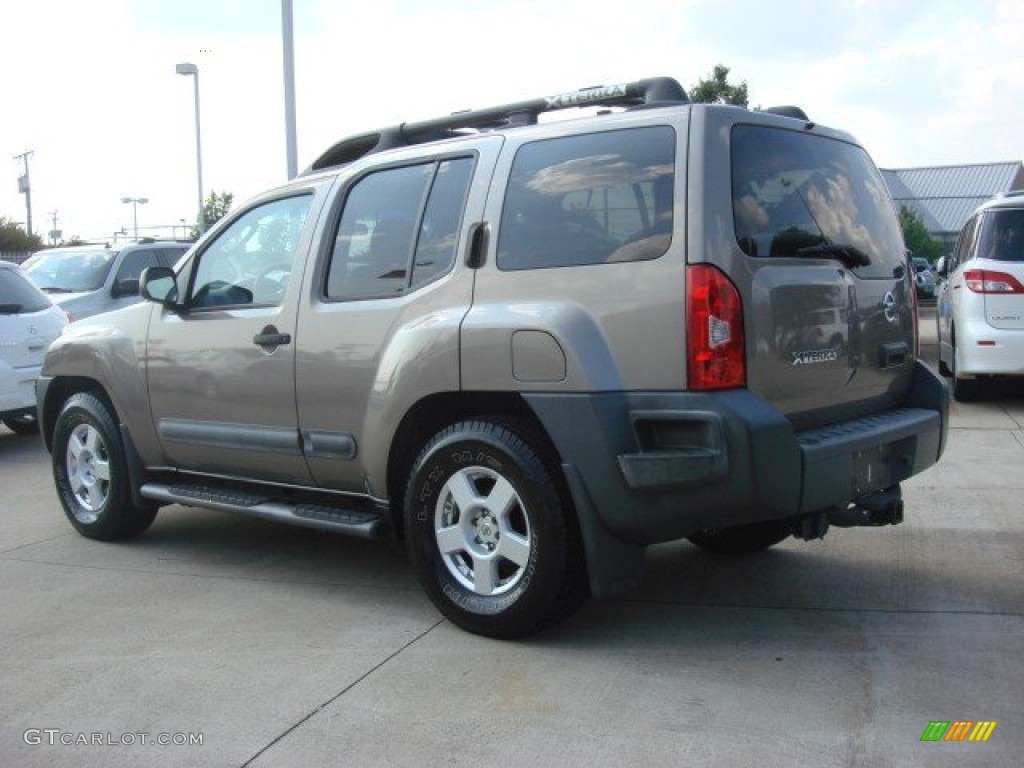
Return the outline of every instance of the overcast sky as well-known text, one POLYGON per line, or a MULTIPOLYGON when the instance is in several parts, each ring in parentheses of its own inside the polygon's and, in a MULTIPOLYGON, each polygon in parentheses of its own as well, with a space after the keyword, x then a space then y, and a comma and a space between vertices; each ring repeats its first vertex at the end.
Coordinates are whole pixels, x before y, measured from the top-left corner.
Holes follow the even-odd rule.
MULTIPOLYGON (((818 122, 850 131, 863 142, 881 167, 894 168, 1024 160, 1024 1, 1014 0, 637 0, 617 4, 578 0, 373 0, 294 0, 298 149, 300 170, 337 139, 363 130, 600 84, 668 74, 689 88, 720 63, 730 67, 730 82, 747 81, 752 105, 799 104, 818 122)), ((0 216, 24 223, 25 205, 16 183, 22 167, 13 157, 30 149, 33 229, 46 237, 54 210, 63 235, 110 239, 115 229, 132 227, 132 206, 119 203, 122 197, 149 197, 150 204, 137 207, 140 229, 195 220, 197 204, 193 80, 175 74, 175 63, 191 61, 199 67, 204 188, 235 193, 236 203, 286 180, 280 0, 4 0, 0 6, 0 216)))

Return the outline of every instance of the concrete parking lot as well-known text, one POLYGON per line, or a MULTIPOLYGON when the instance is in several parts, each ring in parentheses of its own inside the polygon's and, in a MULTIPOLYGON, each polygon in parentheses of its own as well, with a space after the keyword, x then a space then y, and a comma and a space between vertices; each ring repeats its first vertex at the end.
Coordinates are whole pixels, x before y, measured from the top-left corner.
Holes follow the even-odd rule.
MULTIPOLYGON (((83 539, 67 524, 52 488, 48 456, 37 439, 16 437, 0 425, 0 766, 630 766, 1019 766, 1024 747, 1024 391, 1008 387, 982 403, 954 404, 948 452, 939 466, 905 484, 906 522, 896 528, 836 530, 819 543, 787 542, 762 554, 739 559, 714 558, 683 542, 651 548, 644 584, 613 601, 592 601, 565 625, 524 642, 498 642, 467 634, 444 621, 419 589, 400 543, 369 543, 196 509, 167 508, 147 534, 127 544, 105 544, 83 539), (996 721, 988 741, 920 741, 932 721, 996 721)), ((923 312, 924 351, 934 362, 934 307, 923 312)))

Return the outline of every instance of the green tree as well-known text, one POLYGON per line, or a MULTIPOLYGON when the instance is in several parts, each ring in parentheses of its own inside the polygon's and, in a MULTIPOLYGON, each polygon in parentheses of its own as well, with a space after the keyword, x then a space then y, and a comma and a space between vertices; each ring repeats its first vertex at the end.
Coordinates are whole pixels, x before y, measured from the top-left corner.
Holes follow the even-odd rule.
POLYGON ((746 108, 749 104, 747 82, 743 81, 738 85, 733 85, 728 82, 728 75, 731 69, 720 64, 714 67, 710 79, 702 79, 690 89, 689 96, 692 102, 699 103, 729 104, 746 108))
MULTIPOLYGON (((229 212, 233 201, 233 193, 225 192, 219 194, 215 191, 211 191, 210 196, 205 199, 203 203, 203 211, 204 231, 208 230, 212 226, 229 212)), ((197 227, 192 227, 192 239, 198 238, 201 233, 197 227)))
POLYGON ((37 251, 44 247, 42 240, 36 235, 29 236, 20 224, 0 216, 0 252, 20 252, 37 251))
POLYGON ((934 265, 941 254, 943 249, 941 243, 930 235, 920 217, 917 213, 905 206, 901 206, 899 213, 899 220, 906 247, 911 250, 915 257, 922 257, 928 260, 930 264, 934 265))

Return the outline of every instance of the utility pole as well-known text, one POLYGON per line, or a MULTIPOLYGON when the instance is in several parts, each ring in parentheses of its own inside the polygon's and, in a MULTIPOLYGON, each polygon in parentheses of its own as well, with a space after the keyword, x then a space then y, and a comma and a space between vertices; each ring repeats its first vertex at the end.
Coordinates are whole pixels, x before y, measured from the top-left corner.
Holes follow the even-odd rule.
POLYGON ((31 205, 31 190, 29 170, 29 157, 33 154, 34 150, 28 150, 23 153, 14 156, 14 160, 22 160, 24 167, 24 174, 18 178, 19 192, 25 195, 26 205, 26 217, 27 227, 26 232, 29 237, 33 236, 31 205))
POLYGON ((58 230, 57 225, 58 210, 54 210, 48 213, 51 217, 52 223, 52 227, 49 233, 49 238, 52 245, 57 245, 62 233, 58 230))

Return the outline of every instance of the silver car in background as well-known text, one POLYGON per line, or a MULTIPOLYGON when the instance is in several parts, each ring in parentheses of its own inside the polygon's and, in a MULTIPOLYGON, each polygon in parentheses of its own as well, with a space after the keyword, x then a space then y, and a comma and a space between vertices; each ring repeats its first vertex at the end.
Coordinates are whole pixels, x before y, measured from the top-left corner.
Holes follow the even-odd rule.
POLYGON ((915 287, 918 298, 933 301, 936 296, 936 280, 929 261, 922 257, 913 257, 912 261, 915 274, 915 287))
POLYGON ((115 248, 98 245, 55 248, 37 252, 23 264, 27 277, 67 312, 72 322, 100 313, 121 308, 139 302, 139 278, 143 270, 152 266, 172 266, 187 250, 189 243, 174 241, 144 241, 115 248))

